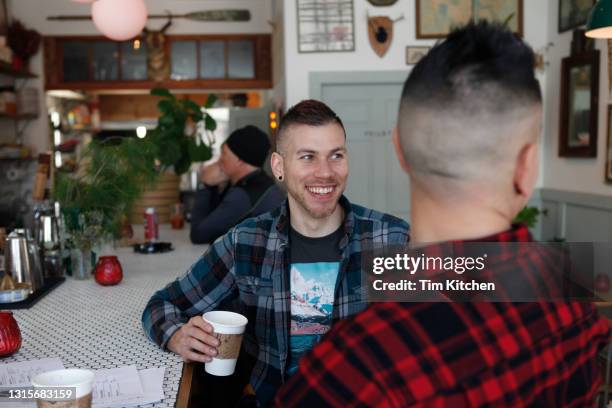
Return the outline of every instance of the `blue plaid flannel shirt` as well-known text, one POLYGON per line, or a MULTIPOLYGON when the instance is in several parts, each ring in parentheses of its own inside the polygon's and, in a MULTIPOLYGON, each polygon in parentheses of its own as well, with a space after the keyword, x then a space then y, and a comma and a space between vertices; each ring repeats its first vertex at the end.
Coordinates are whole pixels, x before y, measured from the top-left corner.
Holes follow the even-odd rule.
MULTIPOLYGON (((281 384, 285 382, 289 340, 290 312, 290 286, 289 282, 290 264, 288 247, 289 224, 288 205, 287 201, 277 210, 246 220, 215 241, 205 254, 182 276, 154 294, 147 304, 142 316, 143 327, 149 338, 164 349, 172 335, 191 317, 213 310, 233 310, 243 314, 249 319, 243 342, 243 350, 255 361, 250 380, 259 401, 265 406, 281 384)), ((339 201, 345 210, 344 235, 339 244, 342 256, 334 294, 332 323, 362 311, 366 306, 361 283, 362 252, 392 245, 402 245, 408 243, 408 224, 398 218, 350 203, 344 196, 339 201)))

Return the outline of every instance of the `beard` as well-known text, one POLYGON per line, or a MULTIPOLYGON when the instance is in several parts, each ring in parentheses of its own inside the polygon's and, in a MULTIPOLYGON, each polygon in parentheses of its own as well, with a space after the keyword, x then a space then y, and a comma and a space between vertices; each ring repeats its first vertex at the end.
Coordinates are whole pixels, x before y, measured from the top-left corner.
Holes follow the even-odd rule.
POLYGON ((323 181, 319 181, 311 183, 295 183, 287 182, 287 190, 290 201, 292 201, 307 215, 314 219, 323 219, 333 214, 337 208, 339 200, 345 188, 345 184, 339 180, 335 179, 330 179, 323 181), (334 189, 329 195, 329 197, 319 198, 314 194, 309 191, 305 186, 311 184, 334 185, 334 189))

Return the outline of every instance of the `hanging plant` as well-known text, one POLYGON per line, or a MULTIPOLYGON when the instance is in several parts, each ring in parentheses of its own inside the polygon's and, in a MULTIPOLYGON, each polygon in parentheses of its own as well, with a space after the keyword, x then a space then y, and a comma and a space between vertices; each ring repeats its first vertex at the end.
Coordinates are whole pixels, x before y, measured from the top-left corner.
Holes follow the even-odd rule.
POLYGON ((30 58, 38 52, 41 40, 41 35, 37 31, 28 29, 18 20, 15 18, 8 28, 8 44, 14 54, 20 58, 26 65, 30 58))

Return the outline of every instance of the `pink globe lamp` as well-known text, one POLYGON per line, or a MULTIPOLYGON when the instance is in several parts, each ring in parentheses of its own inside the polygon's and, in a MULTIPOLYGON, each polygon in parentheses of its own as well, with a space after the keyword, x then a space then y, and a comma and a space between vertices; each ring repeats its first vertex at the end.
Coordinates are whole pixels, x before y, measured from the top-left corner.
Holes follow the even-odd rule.
POLYGON ((140 34, 146 24, 147 16, 147 9, 144 0, 97 0, 92 5, 92 16, 94 24, 100 32, 110 39, 118 41, 123 41, 131 39, 140 34))

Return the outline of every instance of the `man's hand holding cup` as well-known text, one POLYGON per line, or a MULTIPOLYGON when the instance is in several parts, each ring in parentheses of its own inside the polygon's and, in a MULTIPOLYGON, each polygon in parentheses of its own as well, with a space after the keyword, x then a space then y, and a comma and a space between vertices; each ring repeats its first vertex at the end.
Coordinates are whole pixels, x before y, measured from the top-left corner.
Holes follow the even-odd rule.
POLYGON ((200 362, 207 363, 212 361, 212 358, 216 356, 218 352, 216 348, 220 345, 219 341, 213 334, 213 326, 205 321, 201 316, 194 316, 173 335, 168 343, 168 349, 181 356, 185 362, 200 362))

